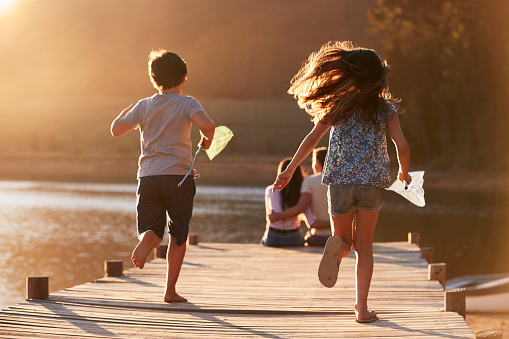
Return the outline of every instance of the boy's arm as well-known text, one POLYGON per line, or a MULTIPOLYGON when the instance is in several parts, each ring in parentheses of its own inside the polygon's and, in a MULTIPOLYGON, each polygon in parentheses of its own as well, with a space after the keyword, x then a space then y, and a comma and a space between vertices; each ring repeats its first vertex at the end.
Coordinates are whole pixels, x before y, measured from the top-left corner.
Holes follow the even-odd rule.
POLYGON ((271 213, 269 216, 270 221, 273 222, 285 219, 294 217, 304 212, 309 205, 311 200, 311 193, 307 192, 303 192, 305 193, 301 193, 297 204, 287 209, 281 213, 271 213))
POLYGON ((406 184, 410 184, 411 180, 411 177, 408 173, 410 158, 410 149, 408 144, 403 134, 400 124, 398 114, 395 113, 390 119, 388 123, 388 132, 391 138, 395 145, 399 164, 399 168, 398 179, 403 182, 406 182, 406 184))
POLYGON ((135 129, 124 120, 123 119, 129 112, 133 108, 135 104, 133 103, 128 107, 123 110, 114 120, 111 125, 111 129, 110 130, 112 135, 116 137, 125 135, 126 134, 135 129))
POLYGON ((215 125, 208 115, 203 111, 199 111, 192 115, 191 120, 199 129, 203 133, 204 137, 201 139, 200 143, 204 150, 209 148, 214 136, 215 129, 215 125))
POLYGON ((286 170, 279 174, 275 181, 273 185, 273 190, 277 189, 282 190, 288 183, 292 177, 294 172, 297 167, 312 151, 316 146, 325 133, 329 130, 330 126, 327 125, 319 121, 315 125, 309 134, 305 137, 291 161, 286 170))

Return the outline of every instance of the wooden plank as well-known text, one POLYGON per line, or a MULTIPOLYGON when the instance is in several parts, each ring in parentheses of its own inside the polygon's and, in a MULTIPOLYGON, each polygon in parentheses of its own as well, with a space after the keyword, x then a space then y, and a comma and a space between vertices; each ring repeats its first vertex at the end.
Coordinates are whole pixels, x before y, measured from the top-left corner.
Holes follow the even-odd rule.
POLYGON ((424 314, 417 314, 413 317, 400 317, 396 314, 387 313, 387 319, 380 320, 375 326, 358 324, 353 321, 353 315, 348 316, 304 315, 297 316, 283 315, 262 315, 254 316, 250 315, 212 314, 207 313, 191 314, 173 314, 164 313, 158 316, 151 314, 141 314, 132 314, 133 318, 120 322, 114 322, 99 318, 93 321, 70 319, 66 327, 56 323, 45 322, 41 324, 24 322, 17 327, 36 331, 42 334, 71 334, 76 335, 87 334, 106 335, 113 333, 118 336, 124 336, 140 334, 142 329, 145 337, 165 333, 169 336, 179 334, 188 337, 200 337, 213 336, 225 338, 240 336, 269 337, 320 338, 336 337, 361 338, 382 336, 387 337, 446 337, 449 335, 459 337, 467 337, 472 334, 464 328, 462 318, 448 313, 438 313, 438 317, 424 314), (143 321, 138 319, 148 319, 143 321))
POLYGON ((270 338, 347 338, 410 337, 415 338, 474 337, 461 315, 443 311, 443 289, 436 281, 427 281, 427 266, 416 245, 405 243, 375 243, 375 268, 370 295, 370 306, 380 314, 381 319, 373 324, 359 324, 354 321, 353 305, 355 298, 355 257, 351 255, 343 260, 337 285, 329 290, 318 283, 316 271, 321 255, 320 248, 305 248, 275 249, 249 244, 202 244, 198 246, 189 246, 178 287, 179 292, 192 302, 170 304, 162 302, 165 279, 166 263, 162 258, 146 263, 144 270, 133 268, 120 277, 109 277, 53 293, 47 300, 21 302, 0 312, 0 337, 37 337, 46 338, 63 336, 92 337, 124 337, 227 338, 249 337, 270 338))

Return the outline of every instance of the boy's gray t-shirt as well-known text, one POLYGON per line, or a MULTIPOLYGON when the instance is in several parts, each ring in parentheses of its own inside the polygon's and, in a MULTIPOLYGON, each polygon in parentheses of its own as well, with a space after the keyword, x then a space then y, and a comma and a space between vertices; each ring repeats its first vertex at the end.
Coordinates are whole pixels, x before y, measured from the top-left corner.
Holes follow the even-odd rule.
POLYGON ((140 130, 140 140, 141 152, 139 160, 138 178, 157 175, 185 175, 188 171, 192 161, 192 145, 190 137, 191 125, 191 118, 196 112, 203 111, 201 104, 195 98, 188 96, 182 96, 176 93, 170 94, 156 94, 151 97, 140 100, 123 119, 134 128, 140 130))

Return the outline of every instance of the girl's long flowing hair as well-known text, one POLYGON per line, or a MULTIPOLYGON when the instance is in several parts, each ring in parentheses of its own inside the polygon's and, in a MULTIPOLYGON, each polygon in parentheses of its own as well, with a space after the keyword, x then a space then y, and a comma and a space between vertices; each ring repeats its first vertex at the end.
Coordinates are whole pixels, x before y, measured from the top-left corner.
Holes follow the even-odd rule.
POLYGON ((300 107, 313 117, 314 122, 321 121, 328 125, 334 125, 361 109, 364 120, 372 122, 378 129, 379 125, 378 117, 378 110, 392 104, 400 111, 399 105, 400 100, 393 98, 389 90, 386 78, 389 68, 385 60, 381 60, 377 53, 370 49, 356 47, 353 43, 333 41, 326 44, 317 52, 312 53, 299 71, 292 80, 288 92, 296 98, 300 107))
MULTIPOLYGON (((296 205, 300 197, 300 193, 301 187, 304 177, 302 169, 299 165, 295 171, 291 180, 281 191, 282 204, 283 210, 285 210, 292 206, 296 205)), ((282 160, 279 164, 278 169, 278 175, 286 169, 290 162, 292 158, 287 158, 282 160)))

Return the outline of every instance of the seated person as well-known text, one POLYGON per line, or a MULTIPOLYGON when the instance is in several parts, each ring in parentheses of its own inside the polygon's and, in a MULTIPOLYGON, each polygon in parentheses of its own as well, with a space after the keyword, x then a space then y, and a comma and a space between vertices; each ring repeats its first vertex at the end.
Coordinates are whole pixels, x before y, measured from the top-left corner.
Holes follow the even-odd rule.
MULTIPOLYGON (((261 241, 262 245, 273 247, 300 246, 304 246, 304 237, 299 230, 301 223, 300 212, 283 220, 271 222, 267 216, 283 212, 287 209, 291 208, 296 205, 300 197, 301 185, 304 179, 303 172, 300 165, 295 172, 290 182, 281 191, 277 190, 273 191, 273 184, 267 187, 265 193, 265 199, 267 220, 266 229, 261 241)), ((309 207, 305 213, 305 221, 308 226, 314 222, 314 218, 309 207)), ((288 158, 281 161, 278 168, 278 175, 286 169, 291 159, 288 158)))
POLYGON ((305 178, 302 184, 299 201, 292 207, 287 209, 283 212, 270 214, 268 219, 272 222, 277 222, 284 221, 288 218, 292 218, 307 210, 311 205, 311 210, 314 215, 315 221, 310 223, 308 232, 305 237, 306 245, 311 246, 324 246, 326 241, 331 234, 331 230, 330 219, 328 211, 327 192, 328 188, 327 185, 322 185, 322 173, 327 151, 327 147, 321 147, 313 150, 313 157, 312 164, 314 175, 305 178))

